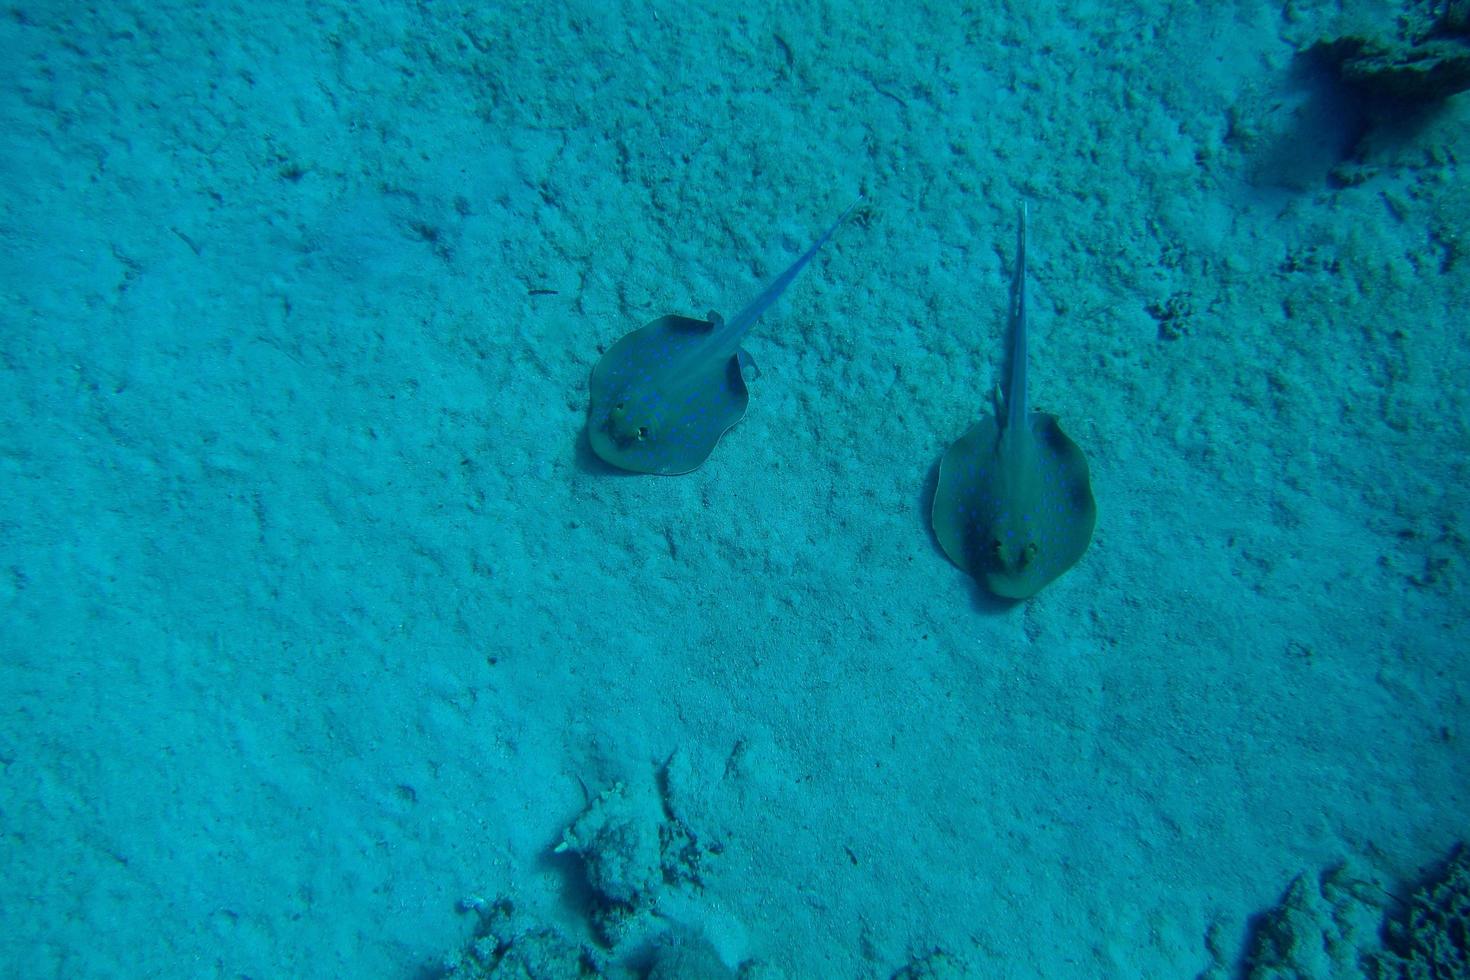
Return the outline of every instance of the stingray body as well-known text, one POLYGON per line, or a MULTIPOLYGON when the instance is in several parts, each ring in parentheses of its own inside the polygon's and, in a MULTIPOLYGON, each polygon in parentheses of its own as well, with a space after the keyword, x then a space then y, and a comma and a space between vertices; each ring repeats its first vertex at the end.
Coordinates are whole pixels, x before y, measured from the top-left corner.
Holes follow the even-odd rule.
POLYGON ((975 424, 943 455, 931 518, 937 539, 949 558, 996 595, 1014 600, 1029 597, 1070 568, 1087 549, 1097 518, 1087 463, 1082 451, 1063 433, 1055 415, 1029 411, 1027 394, 1026 241, 1026 209, 1020 206, 1016 267, 1012 285, 1008 379, 993 415, 975 424))
POLYGON ((588 434, 592 449, 603 460, 623 470, 672 476, 693 471, 706 460, 724 433, 744 416, 749 398, 745 380, 756 368, 740 343, 762 314, 779 298, 853 210, 855 203, 770 285, 735 316, 727 321, 712 312, 706 320, 673 315, 661 317, 619 339, 601 358, 591 374, 588 434))

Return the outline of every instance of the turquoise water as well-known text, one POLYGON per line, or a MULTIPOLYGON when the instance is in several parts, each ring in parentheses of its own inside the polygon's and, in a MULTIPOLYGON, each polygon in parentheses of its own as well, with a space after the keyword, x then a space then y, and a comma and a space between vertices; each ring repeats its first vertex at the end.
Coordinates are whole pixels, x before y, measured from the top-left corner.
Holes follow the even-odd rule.
POLYGON ((946 5, 720 5, 270 4, 17 4, 1 17, 0 415, 0 972, 10 976, 420 976, 461 955, 498 898, 514 901, 517 937, 548 929, 612 976, 638 975, 666 933, 702 937, 719 961, 757 977, 886 977, 939 949, 959 976, 1188 977, 1241 965, 1257 915, 1296 877, 1348 859, 1398 894, 1468 829, 1467 432, 1470 104, 1463 95, 1414 127, 1359 131, 1335 93, 1293 71, 1297 48, 1333 31, 1336 5, 946 5), (1026 603, 995 605, 938 548, 927 520, 938 458, 989 406, 1000 375, 1017 199, 1030 207, 1031 403, 1056 415, 1091 463, 1098 531, 1078 565, 1026 603), (614 474, 586 448, 588 372, 609 344, 657 316, 740 309, 861 192, 867 200, 746 339, 760 367, 748 414, 695 473, 671 478, 614 474))

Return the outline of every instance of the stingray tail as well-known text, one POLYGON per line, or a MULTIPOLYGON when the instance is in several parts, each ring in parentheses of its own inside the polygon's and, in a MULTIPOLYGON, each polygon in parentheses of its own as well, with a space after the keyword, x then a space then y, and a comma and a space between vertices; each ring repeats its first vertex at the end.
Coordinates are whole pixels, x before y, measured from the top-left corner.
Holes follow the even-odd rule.
POLYGON ((1018 226, 1017 249, 1010 299, 1008 386, 1005 396, 1006 404, 1005 427, 1012 431, 1021 431, 1025 425, 1029 409, 1027 395, 1027 327, 1026 282, 1027 270, 1026 249, 1027 227, 1027 205, 1023 199, 1018 205, 1018 226))

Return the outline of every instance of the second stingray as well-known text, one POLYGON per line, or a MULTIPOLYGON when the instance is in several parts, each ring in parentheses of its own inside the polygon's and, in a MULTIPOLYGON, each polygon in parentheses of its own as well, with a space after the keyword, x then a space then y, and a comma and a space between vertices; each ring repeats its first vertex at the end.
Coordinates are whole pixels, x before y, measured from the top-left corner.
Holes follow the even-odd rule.
POLYGON ((952 445, 942 459, 931 515, 935 535, 949 558, 997 596, 1016 600, 1031 596, 1075 564, 1088 547, 1097 517, 1086 457, 1061 428, 1055 415, 1029 411, 1027 384, 1026 210, 1023 203, 1018 210, 1018 246, 1012 287, 1008 381, 991 417, 980 420, 952 445))
POLYGON ((621 338, 601 358, 591 374, 588 434, 592 449, 603 460, 626 471, 674 476, 694 470, 706 460, 724 433, 744 416, 749 398, 745 380, 755 366, 740 344, 753 325, 781 295, 860 202, 855 202, 787 269, 732 319, 725 320, 713 313, 705 320, 674 315, 664 316, 621 338))

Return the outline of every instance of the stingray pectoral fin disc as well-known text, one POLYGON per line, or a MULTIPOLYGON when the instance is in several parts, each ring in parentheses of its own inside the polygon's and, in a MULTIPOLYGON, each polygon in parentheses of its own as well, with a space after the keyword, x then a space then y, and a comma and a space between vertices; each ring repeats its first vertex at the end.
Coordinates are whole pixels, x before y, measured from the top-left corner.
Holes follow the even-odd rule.
POLYGON ((589 441, 596 455, 612 465, 634 472, 673 475, 689 472, 704 462, 725 431, 742 418, 749 402, 738 356, 719 356, 709 345, 711 322, 668 315, 618 340, 592 370, 588 424, 589 441))
POLYGON ((999 427, 992 419, 977 424, 950 448, 941 462, 932 515, 936 537, 949 558, 997 596, 1013 599, 1028 598, 1073 566, 1089 546, 1096 518, 1087 462, 1080 449, 1063 433, 1054 416, 1034 412, 1029 416, 1024 451, 1001 452, 999 427))

